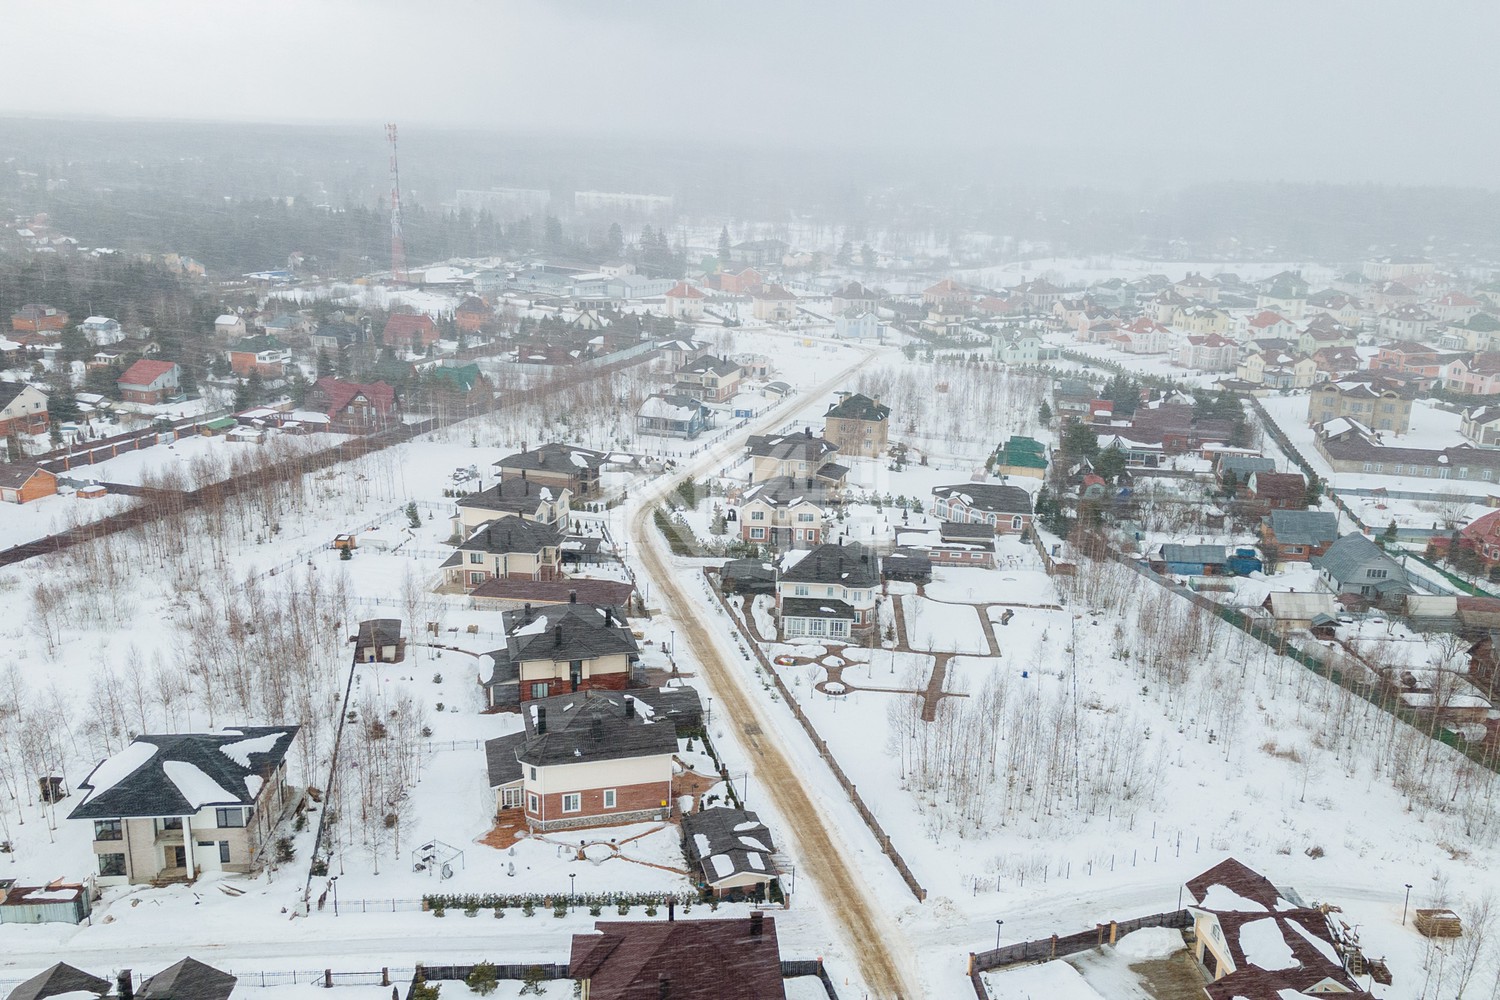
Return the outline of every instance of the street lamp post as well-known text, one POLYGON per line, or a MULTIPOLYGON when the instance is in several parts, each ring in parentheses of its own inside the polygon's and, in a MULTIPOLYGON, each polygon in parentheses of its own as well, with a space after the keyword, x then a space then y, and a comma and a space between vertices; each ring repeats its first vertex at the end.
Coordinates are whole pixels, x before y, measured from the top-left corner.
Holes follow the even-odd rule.
POLYGON ((333 894, 333 900, 334 914, 337 918, 339 914, 338 907, 337 886, 338 876, 333 876, 330 880, 330 884, 333 894))
POLYGON ((571 908, 574 904, 575 895, 574 890, 575 881, 577 873, 569 872, 570 885, 569 902, 571 908))
POLYGON ((1001 927, 1003 924, 1003 919, 996 919, 997 929, 997 934, 995 947, 997 951, 1000 947, 1001 933, 1001 927))
POLYGON ((1405 926, 1407 917, 1407 910, 1409 903, 1410 893, 1413 887, 1413 885, 1409 883, 1403 885, 1405 885, 1406 892, 1405 899, 1403 906, 1403 912, 1402 925, 1405 926))

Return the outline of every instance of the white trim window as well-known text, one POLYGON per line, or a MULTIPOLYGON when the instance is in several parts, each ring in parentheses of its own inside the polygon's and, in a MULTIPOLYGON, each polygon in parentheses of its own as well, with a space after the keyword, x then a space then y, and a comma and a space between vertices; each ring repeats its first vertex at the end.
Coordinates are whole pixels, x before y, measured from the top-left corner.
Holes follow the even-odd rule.
POLYGON ((608 809, 613 809, 617 807, 617 796, 616 789, 604 789, 602 794, 603 798, 603 808, 608 809))
POLYGON ((567 813, 575 813, 581 811, 581 793, 567 793, 562 796, 562 812, 567 813))
POLYGON ((540 800, 538 795, 534 793, 527 793, 527 810, 532 813, 539 813, 540 800))

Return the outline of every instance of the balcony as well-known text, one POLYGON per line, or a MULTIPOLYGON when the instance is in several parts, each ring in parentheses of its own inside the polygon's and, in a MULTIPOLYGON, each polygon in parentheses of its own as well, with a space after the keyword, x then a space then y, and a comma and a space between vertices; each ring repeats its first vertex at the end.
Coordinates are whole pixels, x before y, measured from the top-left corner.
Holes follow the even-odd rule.
POLYGON ((184 838, 184 831, 180 828, 159 830, 156 834, 154 842, 157 845, 181 845, 185 843, 184 838))

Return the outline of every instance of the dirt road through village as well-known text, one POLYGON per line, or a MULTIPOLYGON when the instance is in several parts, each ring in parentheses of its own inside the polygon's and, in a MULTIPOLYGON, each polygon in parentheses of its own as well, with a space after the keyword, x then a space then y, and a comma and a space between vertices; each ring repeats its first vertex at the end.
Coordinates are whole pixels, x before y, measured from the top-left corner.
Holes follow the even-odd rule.
MULTIPOLYGON (((642 502, 632 514, 628 528, 641 564, 656 586, 660 608, 677 622, 679 641, 686 640, 719 700, 716 710, 737 723, 740 741, 755 763, 758 787, 773 799, 790 828, 784 832, 796 842, 803 870, 812 874, 826 900, 828 918, 839 921, 873 1000, 915 1000, 922 993, 912 985, 913 969, 898 962, 900 932, 888 917, 889 903, 882 903, 855 871, 836 825, 816 805, 802 774, 775 740, 764 735, 779 731, 766 717, 769 711, 758 692, 752 691, 701 621, 705 609, 688 595, 681 581, 690 577, 673 564, 664 542, 650 519, 655 502, 642 502)), ((805 394, 809 405, 844 383, 875 354, 805 394)), ((712 455, 681 475, 700 472, 722 464, 712 455)), ((680 476, 660 486, 658 497, 673 487, 680 476)), ((782 420, 797 413, 784 411, 782 420)))

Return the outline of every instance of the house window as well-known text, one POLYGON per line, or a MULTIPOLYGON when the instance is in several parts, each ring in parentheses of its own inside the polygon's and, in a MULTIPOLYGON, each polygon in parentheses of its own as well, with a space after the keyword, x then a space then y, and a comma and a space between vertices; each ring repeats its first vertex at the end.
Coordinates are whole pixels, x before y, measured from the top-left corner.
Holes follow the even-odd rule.
POLYGON ((470 552, 468 555, 468 561, 472 564, 483 564, 483 553, 475 552, 470 552))
POLYGON ((762 510, 755 510, 750 512, 750 519, 753 521, 761 521, 765 519, 765 512, 762 510))
POLYGON ((577 812, 581 811, 581 793, 569 793, 562 796, 562 810, 564 813, 577 812))
POLYGON ((219 858, 220 864, 227 864, 231 862, 230 845, 229 841, 221 841, 218 844, 219 858))
POLYGON ((244 827, 245 819, 243 809, 236 807, 216 809, 216 826, 222 828, 244 827))
POLYGON ((538 682, 531 685, 531 697, 536 699, 549 697, 549 684, 546 682, 538 682))
POLYGON ((835 596, 835 587, 829 585, 826 589, 826 596, 831 597, 835 596))
POLYGON ((124 876, 126 874, 125 857, 124 853, 106 853, 98 855, 98 874, 102 877, 124 876))
POLYGON ((848 637, 850 629, 848 622, 843 620, 836 620, 831 622, 830 634, 835 637, 848 637))
POLYGON ((166 818, 157 820, 158 829, 161 831, 172 830, 181 830, 183 825, 181 816, 180 817, 166 818))
POLYGON ((794 596, 801 597, 806 597, 810 595, 810 589, 808 585, 802 584, 798 584, 794 586, 794 596))
POLYGON ((469 581, 471 585, 476 586, 483 584, 486 578, 486 574, 482 572, 469 572, 469 581))
POLYGON ((1298 545, 1294 546, 1288 546, 1286 550, 1288 554, 1295 555, 1303 554, 1304 550, 1303 546, 1298 545))
POLYGON ((1373 579, 1383 579, 1387 577, 1388 571, 1384 569, 1372 569, 1367 571, 1367 577, 1373 579))
POLYGON ((813 522, 816 519, 812 513, 800 513, 797 517, 798 522, 807 523, 813 522))
POLYGON ((617 802, 615 789, 605 789, 603 792, 603 807, 607 809, 615 809, 617 802))
POLYGON ((122 839, 122 821, 119 819, 95 821, 95 832, 94 841, 114 841, 122 839))
POLYGON ((539 797, 533 793, 528 793, 527 798, 527 808, 529 812, 535 813, 539 812, 539 797))
POLYGON ((536 781, 538 777, 538 769, 534 766, 529 767, 530 779, 532 781, 536 781))
POLYGON ((1012 518, 1012 529, 1018 531, 1022 528, 1023 520, 1021 516, 1017 515, 1012 518))
POLYGON ((761 527, 751 527, 749 533, 751 539, 763 539, 765 536, 765 529, 761 527))

